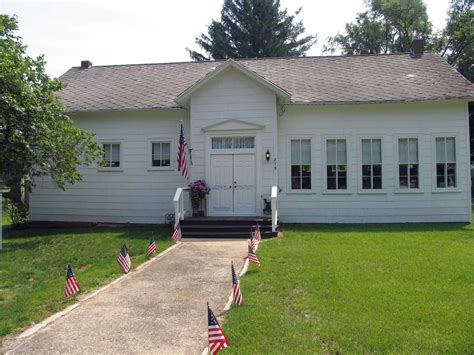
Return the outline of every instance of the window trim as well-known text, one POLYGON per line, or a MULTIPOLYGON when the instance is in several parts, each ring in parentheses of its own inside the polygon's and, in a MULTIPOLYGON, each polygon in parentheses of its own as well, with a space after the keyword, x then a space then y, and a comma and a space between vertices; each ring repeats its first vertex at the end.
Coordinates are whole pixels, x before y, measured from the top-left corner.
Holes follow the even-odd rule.
POLYGON ((119 144, 120 163, 120 167, 115 167, 99 166, 98 169, 99 172, 123 172, 124 170, 124 140, 122 139, 102 139, 98 142, 100 145, 102 149, 104 144, 119 144))
POLYGON ((387 158, 386 139, 383 135, 377 134, 372 135, 368 134, 369 135, 357 135, 357 157, 358 155, 357 164, 357 194, 388 194, 387 183, 387 161, 391 161, 387 158), (363 180, 362 175, 362 164, 363 160, 362 153, 362 139, 381 139, 381 155, 382 163, 381 161, 382 177, 382 189, 362 189, 362 183, 363 180))
POLYGON ((444 133, 435 133, 431 134, 432 163, 432 193, 443 193, 458 192, 462 192, 462 188, 460 186, 460 182, 461 182, 459 174, 460 173, 459 164, 459 135, 456 131, 456 133, 442 132, 444 133), (456 166, 455 170, 456 176, 456 187, 447 187, 443 188, 441 187, 437 187, 437 176, 436 171, 437 167, 436 146, 436 138, 455 138, 455 154, 456 166))
POLYGON ((287 148, 286 148, 288 160, 286 166, 287 185, 289 194, 316 194, 315 183, 315 162, 314 139, 312 135, 291 135, 287 137, 287 148), (291 140, 310 140, 311 164, 311 189, 292 189, 291 178, 291 140))
MULTIPOLYGON (((176 156, 172 153, 175 152, 175 142, 173 138, 148 138, 146 160, 147 158, 147 171, 166 171, 175 170, 175 164, 176 156), (170 143, 170 166, 166 167, 160 167, 152 165, 152 147, 153 143, 170 143)), ((186 152, 186 153, 188 157, 188 152, 186 152)))
POLYGON ((321 158, 322 166, 321 170, 322 182, 322 194, 349 195, 353 194, 353 184, 351 179, 353 176, 352 166, 351 163, 353 160, 350 147, 353 144, 352 137, 347 135, 321 135, 321 158), (346 140, 346 158, 347 188, 343 190, 339 189, 331 190, 327 188, 327 140, 346 140))
POLYGON ((414 134, 398 134, 393 136, 394 144, 394 192, 397 194, 417 194, 424 193, 424 176, 422 167, 423 155, 423 147, 422 136, 414 134), (399 139, 418 139, 418 180, 419 178, 418 188, 413 188, 401 189, 399 183, 399 139))

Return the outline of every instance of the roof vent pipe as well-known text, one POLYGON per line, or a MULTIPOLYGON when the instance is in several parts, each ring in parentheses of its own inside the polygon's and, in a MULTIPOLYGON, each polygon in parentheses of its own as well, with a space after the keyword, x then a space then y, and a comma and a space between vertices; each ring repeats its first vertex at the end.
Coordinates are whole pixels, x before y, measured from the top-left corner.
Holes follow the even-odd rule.
POLYGON ((88 69, 92 67, 92 62, 88 60, 85 60, 81 61, 81 70, 84 69, 88 69))
POLYGON ((411 44, 410 47, 410 54, 412 58, 419 58, 423 55, 424 51, 424 40, 422 39, 414 39, 411 44))

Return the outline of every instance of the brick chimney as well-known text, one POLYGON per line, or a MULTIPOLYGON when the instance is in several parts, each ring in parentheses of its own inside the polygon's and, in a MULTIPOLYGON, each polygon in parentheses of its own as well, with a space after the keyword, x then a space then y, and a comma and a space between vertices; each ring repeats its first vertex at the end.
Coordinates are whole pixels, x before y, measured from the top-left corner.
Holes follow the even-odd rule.
POLYGON ((92 62, 88 60, 85 60, 81 61, 81 70, 84 69, 88 69, 92 67, 92 62))
POLYGON ((424 51, 424 40, 422 39, 414 39, 411 44, 410 47, 410 54, 412 58, 419 58, 423 55, 424 51))

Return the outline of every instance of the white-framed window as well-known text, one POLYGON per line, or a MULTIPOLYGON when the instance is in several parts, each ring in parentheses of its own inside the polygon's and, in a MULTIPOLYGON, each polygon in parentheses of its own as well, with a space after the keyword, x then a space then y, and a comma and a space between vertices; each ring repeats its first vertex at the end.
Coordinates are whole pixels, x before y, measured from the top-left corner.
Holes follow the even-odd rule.
POLYGON ((327 139, 326 142, 326 182, 327 190, 347 190, 347 144, 346 139, 327 139))
POLYGON ((456 159, 456 137, 435 137, 436 153, 436 188, 457 188, 456 159))
POLYGON ((362 181, 362 190, 378 190, 382 189, 382 140, 379 138, 363 138, 361 141, 361 147, 362 163, 361 167, 362 181))
POLYGON ((311 179, 311 139, 291 139, 290 141, 291 169, 290 167, 291 175, 291 190, 311 190, 312 186, 311 179))
POLYGON ((104 151, 104 168, 120 168, 122 167, 121 158, 121 143, 117 142, 102 142, 102 147, 104 151))
POLYGON ((419 168, 419 151, 418 138, 398 138, 398 162, 399 188, 400 190, 419 189, 420 185, 419 168))
POLYGON ((156 168, 171 168, 171 141, 151 141, 151 167, 156 168))

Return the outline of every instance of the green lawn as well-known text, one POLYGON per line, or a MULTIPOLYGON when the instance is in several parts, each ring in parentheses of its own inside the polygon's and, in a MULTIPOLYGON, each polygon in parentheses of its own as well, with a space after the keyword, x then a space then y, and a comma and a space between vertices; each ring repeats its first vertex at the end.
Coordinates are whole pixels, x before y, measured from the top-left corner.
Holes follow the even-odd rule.
POLYGON ((262 243, 257 253, 262 265, 259 271, 253 264, 241 283, 245 306, 235 307, 226 314, 223 328, 232 345, 226 353, 244 354, 251 353, 399 353, 474 353, 474 226, 457 224, 419 225, 352 225, 284 226, 284 237, 262 243))
POLYGON ((8 228, 4 230, 3 237, 4 250, 0 252, 0 337, 20 331, 28 325, 41 320, 74 302, 72 299, 64 300, 63 293, 67 263, 71 264, 75 272, 83 292, 88 292, 115 279, 122 274, 115 258, 123 243, 127 244, 132 260, 133 268, 147 260, 146 251, 152 230, 156 239, 159 253, 172 244, 170 237, 171 230, 167 228, 137 227, 117 228, 51 229, 33 229, 19 230, 8 228))

